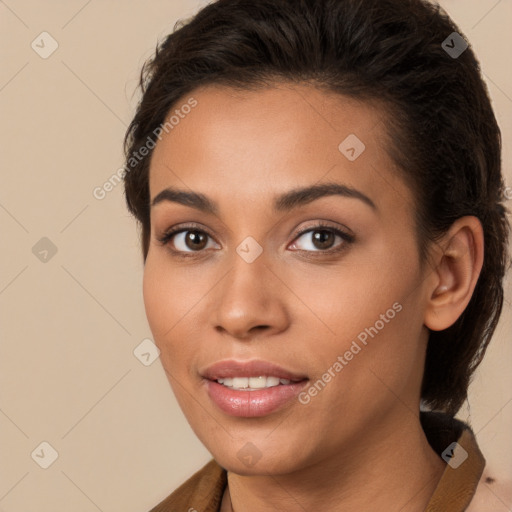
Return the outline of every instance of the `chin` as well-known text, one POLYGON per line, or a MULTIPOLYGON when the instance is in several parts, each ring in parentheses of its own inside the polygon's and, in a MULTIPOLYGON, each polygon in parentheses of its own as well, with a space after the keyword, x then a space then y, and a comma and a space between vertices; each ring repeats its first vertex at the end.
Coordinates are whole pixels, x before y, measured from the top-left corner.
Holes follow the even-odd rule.
POLYGON ((269 456, 265 456, 265 450, 258 450, 253 443, 248 442, 240 449, 233 453, 221 453, 211 452, 218 464, 228 471, 243 476, 263 476, 287 474, 291 473, 297 470, 299 461, 295 455, 268 449, 269 456))

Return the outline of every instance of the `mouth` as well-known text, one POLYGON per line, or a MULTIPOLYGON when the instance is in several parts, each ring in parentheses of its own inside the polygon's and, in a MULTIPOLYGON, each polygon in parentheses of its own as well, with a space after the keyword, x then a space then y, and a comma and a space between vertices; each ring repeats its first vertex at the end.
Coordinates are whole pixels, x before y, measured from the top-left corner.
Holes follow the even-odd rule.
POLYGON ((296 398, 309 380, 305 375, 285 369, 275 363, 259 360, 245 361, 226 360, 213 364, 200 374, 206 382, 208 396, 215 405, 228 415, 242 417, 257 417, 267 415, 281 408, 296 398))

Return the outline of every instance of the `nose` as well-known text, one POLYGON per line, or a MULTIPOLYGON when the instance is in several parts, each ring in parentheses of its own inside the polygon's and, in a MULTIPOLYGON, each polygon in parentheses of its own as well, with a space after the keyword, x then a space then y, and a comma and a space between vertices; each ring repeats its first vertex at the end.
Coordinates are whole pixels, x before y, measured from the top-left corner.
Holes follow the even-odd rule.
POLYGON ((265 332, 267 336, 285 330, 289 322, 288 310, 286 304, 288 289, 271 269, 266 265, 262 256, 261 256, 250 264, 237 256, 233 267, 218 286, 213 303, 213 319, 216 330, 241 340, 249 340, 265 332))

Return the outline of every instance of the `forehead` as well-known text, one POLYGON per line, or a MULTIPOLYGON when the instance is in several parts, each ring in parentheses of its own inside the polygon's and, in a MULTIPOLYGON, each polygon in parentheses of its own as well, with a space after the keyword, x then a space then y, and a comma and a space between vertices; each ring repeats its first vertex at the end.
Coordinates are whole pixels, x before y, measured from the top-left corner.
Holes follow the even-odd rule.
POLYGON ((231 200, 233 192, 250 200, 278 193, 300 186, 308 186, 323 180, 334 181, 361 189, 375 196, 377 202, 387 194, 396 195, 398 188, 403 196, 408 193, 398 176, 387 153, 386 114, 374 103, 357 101, 334 93, 322 91, 310 85, 275 84, 275 86, 251 90, 240 90, 216 85, 199 88, 176 102, 166 119, 174 115, 172 128, 163 133, 153 152, 150 171, 150 195, 152 200, 161 190, 171 186, 190 189, 215 196, 219 202, 231 200), (193 109, 183 107, 188 104, 195 104, 193 109))

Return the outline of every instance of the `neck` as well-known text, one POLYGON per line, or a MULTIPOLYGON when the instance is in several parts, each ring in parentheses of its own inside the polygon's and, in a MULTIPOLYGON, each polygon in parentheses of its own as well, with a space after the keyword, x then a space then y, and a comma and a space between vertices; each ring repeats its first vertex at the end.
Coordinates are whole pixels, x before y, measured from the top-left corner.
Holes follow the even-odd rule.
POLYGON ((417 417, 410 414, 398 424, 381 425, 372 432, 359 436, 355 443, 351 441, 349 450, 343 449, 331 456, 286 475, 243 476, 228 471, 228 485, 221 508, 221 512, 268 512, 278 510, 286 510, 290 512, 302 512, 306 510, 320 510, 327 512, 370 510, 399 510, 403 512, 422 512, 428 503, 443 473, 445 465, 439 456, 430 447, 417 417))

